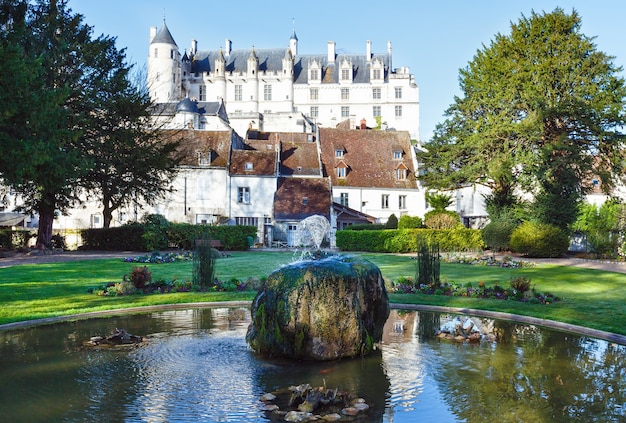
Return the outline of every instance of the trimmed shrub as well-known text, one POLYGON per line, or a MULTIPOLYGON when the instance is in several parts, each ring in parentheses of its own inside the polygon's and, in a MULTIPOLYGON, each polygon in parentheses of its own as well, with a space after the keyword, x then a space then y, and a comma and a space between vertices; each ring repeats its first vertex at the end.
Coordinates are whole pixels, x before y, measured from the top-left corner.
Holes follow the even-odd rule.
POLYGON ((444 211, 432 210, 434 211, 427 212, 424 217, 424 224, 427 228, 434 229, 453 229, 459 227, 463 227, 462 223, 461 223, 459 214, 453 211, 442 210, 444 211))
POLYGON ((569 246, 569 238, 567 234, 557 227, 549 224, 533 222, 524 222, 513 231, 510 240, 510 246, 512 251, 520 253, 530 257, 558 257, 566 253, 569 246))
POLYGON ((93 229, 89 229, 81 231, 82 245, 81 249, 120 251, 147 251, 143 238, 144 230, 145 226, 135 223, 118 227, 93 229))
POLYGON ((496 219, 487 224, 482 230, 483 239, 486 245, 493 251, 505 251, 510 249, 509 245, 512 232, 518 225, 517 221, 510 219, 496 219))
POLYGON ((395 214, 391 214, 385 224, 385 228, 388 229, 397 229, 398 227, 398 219, 395 214))
POLYGON ((423 220, 418 216, 414 216, 404 215, 399 218, 398 224, 398 229, 415 229, 423 227, 423 220))

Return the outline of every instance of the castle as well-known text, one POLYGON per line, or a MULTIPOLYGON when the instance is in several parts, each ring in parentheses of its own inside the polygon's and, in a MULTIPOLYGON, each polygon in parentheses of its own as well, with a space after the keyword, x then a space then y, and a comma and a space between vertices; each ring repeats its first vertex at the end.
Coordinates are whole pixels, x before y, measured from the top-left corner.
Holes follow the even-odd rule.
MULTIPOLYGON (((197 40, 192 40, 190 48, 182 53, 164 21, 162 28, 151 27, 147 78, 151 99, 158 104, 177 104, 186 98, 199 102, 219 102, 225 105, 230 125, 240 134, 249 128, 262 131, 275 129, 272 122, 293 119, 305 131, 318 126, 332 128, 349 119, 351 127, 361 126, 408 131, 412 139, 419 140, 419 89, 407 67, 393 68, 391 42, 387 46, 387 51, 382 54, 373 53, 371 41, 367 41, 365 54, 338 54, 335 42, 329 40, 326 54, 302 55, 298 53, 298 39, 294 31, 290 37, 288 47, 267 49, 233 49, 231 40, 226 39, 224 48, 216 50, 199 50, 197 40)), ((196 123, 196 129, 204 129, 201 120, 196 123)))

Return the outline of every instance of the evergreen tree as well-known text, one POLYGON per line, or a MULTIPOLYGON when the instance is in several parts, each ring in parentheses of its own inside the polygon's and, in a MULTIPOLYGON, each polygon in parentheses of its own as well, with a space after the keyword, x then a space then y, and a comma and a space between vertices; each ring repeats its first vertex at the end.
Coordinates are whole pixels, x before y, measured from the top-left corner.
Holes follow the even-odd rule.
POLYGON ((581 34, 581 19, 576 11, 569 14, 558 8, 552 12, 541 14, 533 13, 512 24, 510 35, 496 35, 490 46, 480 49, 466 68, 460 71, 462 97, 457 97, 446 113, 447 119, 437 126, 433 140, 425 146, 429 151, 419 155, 427 172, 421 179, 429 186, 437 188, 454 188, 462 184, 483 183, 493 190, 492 206, 513 208, 517 202, 516 189, 536 195, 532 213, 541 221, 565 228, 574 221, 579 200, 590 188, 587 182, 596 177, 601 180, 603 189, 611 190, 619 180, 625 156, 625 139, 621 129, 625 122, 624 115, 626 88, 611 57, 597 50, 593 39, 581 34))

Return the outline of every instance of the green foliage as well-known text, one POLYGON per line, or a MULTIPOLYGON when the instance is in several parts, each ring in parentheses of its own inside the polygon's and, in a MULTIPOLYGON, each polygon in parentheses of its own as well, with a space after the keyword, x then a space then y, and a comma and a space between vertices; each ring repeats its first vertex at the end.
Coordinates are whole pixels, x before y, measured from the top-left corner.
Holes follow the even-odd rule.
POLYGON ((210 239, 205 238, 197 240, 194 252, 193 263, 193 283, 202 287, 209 287, 215 285, 215 262, 216 258, 210 243, 210 239))
POLYGON ((395 214, 391 214, 388 219, 384 226, 385 226, 385 229, 397 229, 398 227, 398 219, 395 214))
POLYGON ((530 257, 558 257, 566 253, 569 246, 569 238, 567 234, 559 228, 553 225, 528 221, 523 223, 512 232, 510 240, 510 246, 512 251, 520 253, 530 257))
POLYGON ((493 220, 489 223, 481 230, 484 242, 493 252, 510 250, 510 245, 509 245, 512 232, 519 224, 517 220, 510 218, 505 217, 493 220))
POLYGON ((442 251, 474 251, 484 249, 484 244, 480 231, 460 226, 454 229, 444 230, 420 229, 406 229, 375 231, 350 231, 346 230, 338 231, 336 235, 337 247, 344 251, 362 251, 386 253, 399 253, 416 252, 420 241, 429 244, 437 243, 442 251))
POLYGON ((516 277, 511 277, 510 282, 510 286, 517 292, 523 294, 528 291, 531 287, 531 279, 527 277, 522 276, 518 276, 516 277))
POLYGON ((424 219, 424 224, 427 228, 434 229, 452 229, 464 226, 461 222, 459 214, 457 212, 445 210, 431 210, 425 214, 424 219))
POLYGON ((81 231, 81 236, 83 247, 81 248, 92 250, 125 251, 148 251, 143 240, 143 236, 145 229, 143 225, 135 223, 119 227, 90 229, 81 231))
POLYGON ((26 247, 31 234, 29 231, 21 230, 2 229, 0 232, 0 248, 8 250, 13 250, 26 247))
POLYGON ((426 192, 425 198, 428 203, 434 210, 439 212, 445 210, 454 203, 454 200, 452 194, 441 193, 433 192, 426 192))
POLYGON ((599 207, 592 204, 584 203, 580 205, 577 219, 572 226, 573 230, 584 233, 586 237, 588 247, 591 253, 603 257, 617 257, 619 253, 620 243, 624 242, 623 237, 626 230, 626 206, 613 199, 604 203, 599 207))
POLYGON ((147 215, 141 220, 144 227, 144 232, 142 236, 145 250, 149 251, 156 250, 160 250, 168 248, 167 230, 169 223, 165 217, 159 214, 150 214, 152 215, 147 215))
POLYGON ((415 229, 423 227, 423 223, 422 219, 418 216, 402 215, 399 220, 397 229, 415 229))

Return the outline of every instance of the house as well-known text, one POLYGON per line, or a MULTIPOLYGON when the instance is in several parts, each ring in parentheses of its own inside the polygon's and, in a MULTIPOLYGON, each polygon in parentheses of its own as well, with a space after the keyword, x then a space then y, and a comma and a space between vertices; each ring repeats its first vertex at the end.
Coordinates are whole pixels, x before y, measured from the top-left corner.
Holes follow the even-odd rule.
MULTIPOLYGON (((417 163, 414 149, 411 143, 409 133, 402 131, 389 131, 321 128, 320 133, 320 145, 325 174, 329 176, 332 182, 332 191, 333 201, 362 215, 375 217, 378 223, 385 223, 392 213, 399 217, 405 214, 422 217, 426 211, 424 191, 416 179, 417 163)), ((337 229, 341 229, 352 222, 339 220, 337 229)))

